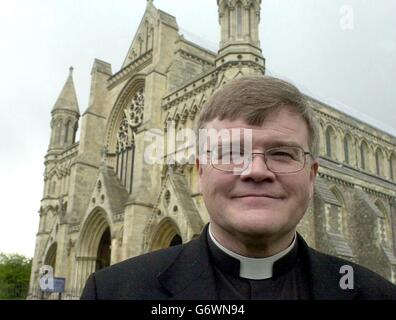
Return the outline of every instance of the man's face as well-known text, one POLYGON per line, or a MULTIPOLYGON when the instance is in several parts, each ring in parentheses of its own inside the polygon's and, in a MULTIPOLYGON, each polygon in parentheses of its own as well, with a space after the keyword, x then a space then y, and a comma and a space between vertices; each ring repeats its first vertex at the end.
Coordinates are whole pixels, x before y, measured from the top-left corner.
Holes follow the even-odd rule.
MULTIPOLYGON (((269 171, 265 164, 263 156, 259 155, 253 157, 251 169, 247 174, 236 175, 231 172, 219 171, 209 164, 201 164, 197 161, 199 173, 199 187, 208 210, 213 227, 223 233, 235 236, 262 237, 280 237, 294 231, 296 226, 305 213, 313 194, 315 177, 318 169, 318 164, 307 154, 305 168, 301 171, 293 174, 281 175, 269 171)), ((236 128, 252 129, 252 152, 262 152, 273 147, 295 145, 302 147, 305 151, 309 151, 307 125, 301 116, 286 109, 282 109, 277 113, 269 116, 261 126, 252 126, 241 120, 232 121, 216 119, 208 123, 205 128, 218 130, 236 128)))

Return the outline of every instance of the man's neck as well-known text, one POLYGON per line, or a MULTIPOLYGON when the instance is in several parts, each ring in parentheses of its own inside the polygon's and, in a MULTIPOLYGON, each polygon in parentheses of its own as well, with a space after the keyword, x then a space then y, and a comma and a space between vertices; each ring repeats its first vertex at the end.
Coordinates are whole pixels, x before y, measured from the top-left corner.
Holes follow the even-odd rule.
POLYGON ((273 236, 264 235, 260 237, 240 234, 236 235, 230 234, 218 228, 215 224, 211 223, 209 226, 211 233, 215 240, 227 249, 235 253, 246 257, 259 258, 264 258, 273 256, 289 247, 293 241, 296 232, 295 228, 286 234, 273 236))

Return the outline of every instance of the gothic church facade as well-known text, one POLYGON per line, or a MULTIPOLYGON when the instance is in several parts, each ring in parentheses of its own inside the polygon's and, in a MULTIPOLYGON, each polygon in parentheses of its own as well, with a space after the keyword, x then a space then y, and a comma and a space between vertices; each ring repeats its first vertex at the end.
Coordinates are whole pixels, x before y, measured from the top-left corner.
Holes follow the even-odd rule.
MULTIPOLYGON (((215 90, 228 81, 242 75, 260 75, 265 73, 265 60, 260 49, 259 30, 261 0, 218 0, 221 39, 218 53, 214 53, 185 39, 180 33, 176 18, 156 8, 152 1, 148 1, 146 10, 121 69, 114 73, 109 63, 95 59, 92 69, 89 107, 80 115, 73 79, 72 69, 51 113, 51 137, 48 151, 45 157, 44 192, 39 212, 40 218, 30 283, 29 299, 50 298, 39 291, 40 266, 51 265, 54 270, 54 276, 66 278, 65 299, 78 298, 90 273, 133 256, 186 242, 197 236, 208 221, 208 214, 197 186, 197 174, 193 165, 182 161, 167 165, 146 163, 144 155, 148 145, 147 134, 153 129, 168 130, 168 123, 174 123, 176 132, 182 129, 194 127, 200 109, 215 90), (78 143, 76 137, 79 122, 82 126, 78 143)), ((320 167, 313 201, 298 228, 309 244, 321 251, 333 254, 364 265, 396 283, 396 138, 308 96, 320 123, 321 145, 320 167)), ((176 154, 165 154, 165 160, 176 154)), ((166 145, 178 142, 165 140, 166 145)))

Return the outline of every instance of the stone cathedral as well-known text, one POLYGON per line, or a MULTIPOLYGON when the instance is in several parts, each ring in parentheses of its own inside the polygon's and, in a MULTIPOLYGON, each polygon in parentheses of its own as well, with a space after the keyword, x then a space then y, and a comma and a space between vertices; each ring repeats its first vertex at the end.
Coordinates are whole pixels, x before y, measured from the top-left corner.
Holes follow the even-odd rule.
MULTIPOLYGON (((92 272, 136 255, 186 242, 199 235, 209 218, 197 185, 197 173, 193 165, 181 161, 171 164, 148 164, 143 155, 149 143, 146 133, 153 129, 167 130, 169 122, 173 122, 177 130, 194 127, 200 109, 215 90, 228 81, 240 75, 265 74, 265 62, 259 42, 259 31, 261 0, 217 0, 221 37, 218 53, 213 52, 187 40, 181 34, 175 17, 156 8, 152 1, 148 1, 146 10, 120 70, 113 73, 110 63, 95 59, 92 66, 89 104, 81 115, 74 86, 72 67, 64 86, 51 112, 51 135, 48 151, 45 157, 44 190, 39 212, 40 220, 37 236, 29 292, 29 299, 51 298, 50 293, 42 294, 39 288, 40 266, 49 265, 54 268, 54 276, 66 279, 65 299, 78 299, 87 278, 92 272), (75 137, 80 123, 80 137, 75 137)), ((298 230, 314 248, 361 264, 396 283, 396 138, 313 98, 308 97, 319 121, 321 135, 320 166, 314 198, 298 230)), ((164 139, 166 145, 174 142, 164 139)))

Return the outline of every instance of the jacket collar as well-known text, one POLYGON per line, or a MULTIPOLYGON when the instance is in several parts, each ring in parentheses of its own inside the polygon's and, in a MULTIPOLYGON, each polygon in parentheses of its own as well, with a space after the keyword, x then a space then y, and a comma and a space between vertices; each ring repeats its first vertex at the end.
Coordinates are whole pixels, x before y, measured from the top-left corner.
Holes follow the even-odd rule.
POLYGON ((311 293, 311 298, 315 300, 351 300, 355 298, 358 293, 360 288, 355 281, 354 289, 347 289, 345 290, 340 287, 340 280, 343 275, 340 271, 341 264, 336 264, 330 260, 330 257, 311 248, 307 244, 300 234, 298 234, 298 244, 301 249, 300 253, 303 261, 306 261, 306 265, 308 269, 308 273, 309 285, 311 293))
MULTIPOLYGON (((207 239, 208 225, 207 223, 198 239, 192 240, 183 246, 181 251, 170 266, 158 275, 158 279, 162 286, 172 295, 170 299, 181 300, 214 300, 218 299, 213 268, 210 262, 207 239)), ((355 282, 355 288, 351 290, 344 290, 340 288, 339 282, 342 276, 338 267, 324 255, 309 247, 301 236, 297 234, 299 253, 306 263, 308 270, 309 287, 311 292, 312 299, 319 300, 350 300, 354 298, 360 289, 355 282)))
POLYGON ((169 267, 157 277, 160 282, 173 296, 169 299, 190 300, 214 300, 218 299, 216 290, 214 273, 210 261, 207 244, 207 235, 208 223, 204 228, 199 238, 191 241, 184 245, 180 253, 169 267))

